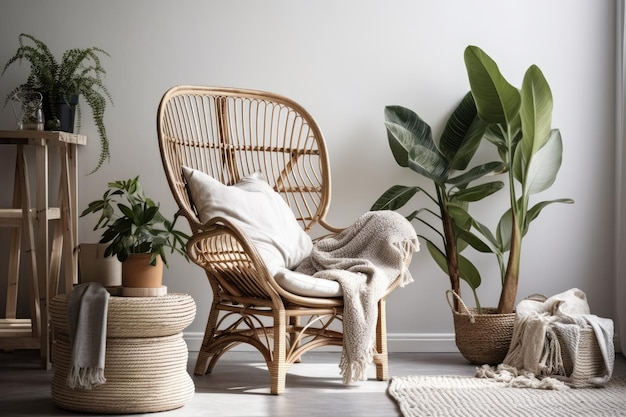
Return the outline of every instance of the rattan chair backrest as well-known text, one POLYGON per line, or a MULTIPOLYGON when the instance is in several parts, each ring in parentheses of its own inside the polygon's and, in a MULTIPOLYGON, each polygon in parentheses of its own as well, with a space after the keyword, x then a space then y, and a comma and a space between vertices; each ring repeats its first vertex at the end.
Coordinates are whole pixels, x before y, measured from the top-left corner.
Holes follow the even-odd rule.
POLYGON ((257 171, 261 171, 270 185, 283 196, 306 231, 310 231, 316 223, 323 222, 330 203, 330 170, 324 138, 316 122, 306 110, 293 100, 276 94, 253 90, 191 86, 180 86, 169 89, 163 96, 158 110, 157 123, 160 151, 168 182, 181 213, 187 218, 194 233, 203 230, 187 192, 181 166, 186 166, 205 172, 228 186, 238 182, 242 177, 257 171))

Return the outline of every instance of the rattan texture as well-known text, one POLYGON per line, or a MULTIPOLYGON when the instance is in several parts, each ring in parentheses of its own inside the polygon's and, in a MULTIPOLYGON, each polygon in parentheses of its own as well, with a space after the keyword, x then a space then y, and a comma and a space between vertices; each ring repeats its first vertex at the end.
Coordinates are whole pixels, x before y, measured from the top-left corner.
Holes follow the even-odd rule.
POLYGON ((473 364, 481 365, 485 364, 494 365, 501 364, 508 352, 512 337, 515 318, 515 313, 505 314, 497 314, 495 308, 483 308, 480 315, 475 308, 469 308, 467 312, 461 313, 454 311, 455 341, 460 353, 473 364))
POLYGON ((50 305, 51 319, 56 335, 53 350, 54 373, 52 383, 52 396, 55 403, 63 408, 75 411, 111 414, 142 413, 164 411, 181 407, 193 397, 195 389, 193 382, 187 372, 188 353, 187 346, 182 337, 182 331, 195 317, 195 304, 190 296, 182 294, 172 294, 164 297, 144 297, 140 300, 135 297, 111 297, 109 302, 105 365, 106 383, 90 390, 72 389, 65 383, 71 360, 71 348, 67 324, 67 298, 63 295, 54 297, 50 305))
POLYGON ((580 332, 580 337, 576 354, 575 361, 576 367, 573 366, 573 362, 564 344, 567 343, 559 338, 560 343, 565 374, 569 379, 568 384, 577 387, 586 387, 592 385, 588 382, 591 378, 600 377, 606 374, 606 365, 595 333, 592 328, 583 328, 580 332))
POLYGON ((506 314, 498 314, 496 308, 482 307, 479 315, 477 308, 467 307, 459 296, 449 289, 446 293, 446 298, 452 310, 455 330, 455 341, 460 353, 472 364, 481 365, 487 364, 496 365, 502 363, 506 356, 510 347, 516 315, 515 312, 506 314), (458 302, 459 311, 455 310, 453 299, 458 302))
MULTIPOLYGON (((247 175, 260 171, 271 186, 284 198, 304 230, 314 238, 337 233, 341 230, 328 224, 325 217, 329 209, 331 190, 330 167, 325 140, 316 121, 301 105, 291 99, 274 93, 255 90, 198 86, 177 86, 166 91, 161 100, 157 116, 157 129, 161 156, 167 180, 181 215, 187 219, 193 233, 187 245, 189 258, 205 271, 213 292, 205 297, 213 300, 202 344, 195 367, 195 374, 210 373, 223 353, 242 343, 247 343, 261 352, 269 369, 271 394, 281 394, 285 388, 285 375, 290 365, 298 361, 309 349, 343 345, 342 325, 343 299, 304 297, 286 291, 277 284, 253 244, 243 232, 225 219, 215 218, 202 225, 188 194, 182 170, 183 166, 202 171, 226 185, 233 185, 247 175)), ((377 333, 376 375, 379 380, 388 379, 385 313, 386 295, 380 300, 377 333)), ((387 295, 398 286, 399 278, 388 289, 387 295)))
MULTIPOLYGON (((122 297, 112 296, 109 300, 107 324, 107 338, 128 337, 151 337, 166 336, 179 333, 191 324, 195 316, 196 306, 192 297, 186 294, 172 293, 164 296, 154 297, 122 297)), ((49 307, 51 319, 59 328, 67 328, 67 295, 61 294, 52 299, 49 307)))

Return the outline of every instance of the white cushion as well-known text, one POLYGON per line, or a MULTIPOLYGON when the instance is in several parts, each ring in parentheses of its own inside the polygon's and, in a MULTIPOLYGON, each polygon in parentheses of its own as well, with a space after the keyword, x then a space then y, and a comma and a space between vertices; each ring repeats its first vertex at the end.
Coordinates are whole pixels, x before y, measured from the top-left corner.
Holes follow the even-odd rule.
POLYGON ((259 172, 246 176, 238 183, 231 186, 225 185, 205 173, 183 166, 183 171, 189 187, 191 198, 198 212, 200 221, 204 223, 217 216, 225 218, 243 230, 254 243, 259 253, 272 275, 280 268, 293 269, 309 256, 313 246, 310 236, 302 228, 284 199, 263 179, 259 172))
POLYGON ((343 295, 342 288, 338 281, 315 277, 283 268, 280 268, 274 275, 276 282, 284 289, 295 294, 311 297, 339 297, 343 295))

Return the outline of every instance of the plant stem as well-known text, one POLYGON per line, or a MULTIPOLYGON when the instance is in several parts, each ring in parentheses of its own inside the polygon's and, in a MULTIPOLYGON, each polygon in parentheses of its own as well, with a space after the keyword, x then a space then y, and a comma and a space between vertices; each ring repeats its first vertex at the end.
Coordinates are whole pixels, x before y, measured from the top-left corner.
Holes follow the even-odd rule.
POLYGON ((519 275, 519 271, 521 255, 521 234, 516 217, 515 210, 512 213, 512 228, 511 243, 507 267, 500 299, 499 302, 497 312, 500 314, 505 314, 512 313, 514 309, 517 293, 519 275))
MULTIPOLYGON (((441 214, 444 236, 444 243, 446 254, 448 273, 450 280, 451 289, 461 298, 458 260, 458 253, 456 243, 456 237, 454 232, 453 221, 447 209, 447 201, 444 188, 436 184, 437 194, 441 214)), ((458 299, 454 298, 454 307, 455 311, 458 311, 458 299)))

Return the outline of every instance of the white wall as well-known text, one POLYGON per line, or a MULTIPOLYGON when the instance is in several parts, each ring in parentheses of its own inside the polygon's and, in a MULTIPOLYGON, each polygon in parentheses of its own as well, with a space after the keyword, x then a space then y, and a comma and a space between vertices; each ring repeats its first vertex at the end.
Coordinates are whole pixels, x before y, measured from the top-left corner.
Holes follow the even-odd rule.
MULTIPOLYGON (((382 114, 385 104, 409 106, 430 123, 437 137, 449 112, 469 88, 462 53, 468 44, 478 45, 497 61, 506 77, 517 86, 530 63, 539 65, 552 87, 555 106, 553 126, 560 128, 564 139, 564 161, 557 183, 540 198, 572 197, 576 205, 549 207, 533 225, 525 241, 519 297, 538 292, 549 295, 574 287, 586 290, 593 313, 614 318, 613 277, 614 64, 615 2, 607 0, 478 0, 292 1, 138 0, 78 1, 0 0, 0 62, 3 66, 18 46, 18 33, 27 32, 45 41, 58 56, 69 47, 100 46, 112 55, 102 63, 108 71, 106 83, 116 103, 104 115, 111 142, 111 162, 95 174, 86 175, 95 166, 99 152, 96 131, 86 111, 82 131, 92 143, 80 151, 80 208, 100 196, 107 181, 139 175, 146 191, 172 215, 175 208, 162 172, 155 132, 155 116, 160 97, 166 89, 179 83, 244 87, 274 91, 295 98, 316 117, 327 138, 333 172, 333 202, 329 219, 335 225, 345 225, 369 208, 382 191, 394 184, 416 184, 417 176, 396 166, 388 148, 382 114)), ((396 350, 452 350, 452 316, 444 297, 447 279, 434 265, 425 249, 415 257, 411 269, 417 282, 391 295, 389 317, 390 347, 396 350)), ((208 282, 199 268, 175 258, 165 278, 170 291, 192 293, 198 305, 197 319, 187 330, 190 337, 203 332, 210 299, 208 282)), ((481 293, 484 306, 497 304, 498 283, 495 259, 485 258, 481 293)), ((0 151, 0 204, 10 203, 11 151, 0 151)), ((0 98, 25 79, 29 67, 11 67, 0 80, 0 98)), ((97 241, 92 218, 80 219, 80 241, 97 241)), ((500 212, 502 205, 494 201, 474 207, 478 216, 500 212)), ((12 128, 13 119, 9 107, 0 111, 0 128, 12 128)), ((7 233, 0 236, 6 249, 7 233)), ((7 269, 0 261, 0 272, 7 269)))

